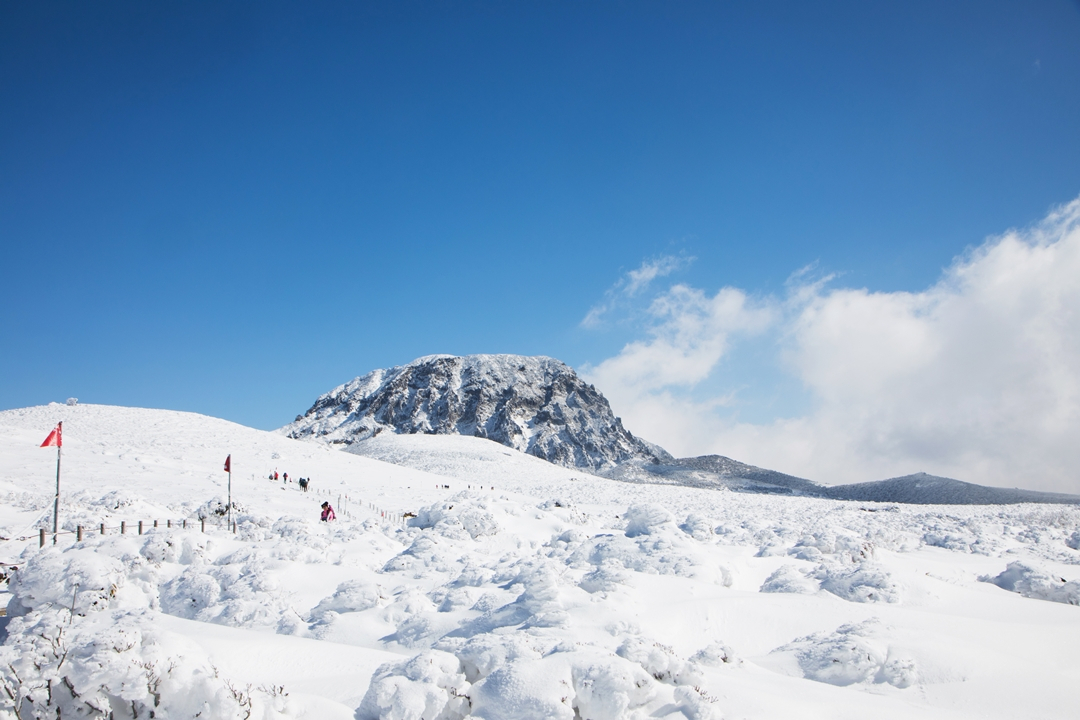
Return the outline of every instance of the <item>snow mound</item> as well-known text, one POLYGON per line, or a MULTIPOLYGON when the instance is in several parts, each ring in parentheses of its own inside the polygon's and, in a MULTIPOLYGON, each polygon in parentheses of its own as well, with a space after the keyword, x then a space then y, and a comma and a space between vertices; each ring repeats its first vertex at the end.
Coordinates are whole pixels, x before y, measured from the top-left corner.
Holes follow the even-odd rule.
POLYGON ((980 576, 979 581, 991 583, 1006 590, 1018 593, 1026 597, 1073 605, 1080 605, 1080 581, 1067 581, 1063 578, 1053 576, 1046 572, 1024 563, 1017 561, 1008 564, 1006 570, 996 576, 980 576))
POLYGON ((818 591, 820 585, 792 564, 782 566, 772 573, 760 587, 760 592, 767 593, 782 593, 811 594, 818 591))
POLYGON ((886 683, 903 689, 916 683, 918 676, 914 660, 903 653, 892 649, 883 639, 883 627, 875 619, 856 624, 845 624, 832 633, 820 633, 800 638, 774 651, 778 654, 789 654, 794 656, 805 678, 842 687, 856 684, 886 683))
POLYGON ((820 564, 813 574, 820 583, 822 589, 846 600, 863 603, 896 603, 900 601, 900 589, 885 566, 870 560, 853 566, 848 566, 830 562, 820 564))
POLYGON ((463 694, 471 687, 465 677, 459 660, 451 654, 435 650, 428 650, 402 662, 383 665, 375 674, 356 714, 357 720, 424 720, 429 719, 458 720, 468 715, 468 698, 463 694))

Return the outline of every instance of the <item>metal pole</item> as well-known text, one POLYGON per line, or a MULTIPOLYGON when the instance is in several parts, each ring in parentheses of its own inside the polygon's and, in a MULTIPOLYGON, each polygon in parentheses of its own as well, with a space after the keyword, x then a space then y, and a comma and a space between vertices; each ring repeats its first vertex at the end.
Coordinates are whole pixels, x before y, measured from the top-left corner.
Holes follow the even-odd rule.
MULTIPOLYGON (((53 542, 56 544, 58 529, 58 511, 60 495, 60 482, 61 460, 61 446, 58 444, 56 484, 56 492, 54 500, 53 542)), ((58 428, 63 424, 58 423, 58 428)))
POLYGON ((228 521, 231 526, 232 523, 232 514, 231 491, 231 459, 230 462, 230 466, 228 482, 228 521))

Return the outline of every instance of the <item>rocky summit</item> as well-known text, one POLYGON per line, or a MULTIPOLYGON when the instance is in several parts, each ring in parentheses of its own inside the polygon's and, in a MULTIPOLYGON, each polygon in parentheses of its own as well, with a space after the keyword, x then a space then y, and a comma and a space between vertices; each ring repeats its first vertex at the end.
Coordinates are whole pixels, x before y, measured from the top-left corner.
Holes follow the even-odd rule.
POLYGON ((354 444, 386 431, 399 434, 454 434, 486 438, 556 464, 598 472, 628 461, 649 463, 672 459, 665 451, 630 434, 614 414, 604 396, 566 364, 551 358, 500 354, 459 356, 431 355, 394 368, 374 370, 321 396, 307 412, 281 430, 291 438, 321 439, 334 444, 354 444))

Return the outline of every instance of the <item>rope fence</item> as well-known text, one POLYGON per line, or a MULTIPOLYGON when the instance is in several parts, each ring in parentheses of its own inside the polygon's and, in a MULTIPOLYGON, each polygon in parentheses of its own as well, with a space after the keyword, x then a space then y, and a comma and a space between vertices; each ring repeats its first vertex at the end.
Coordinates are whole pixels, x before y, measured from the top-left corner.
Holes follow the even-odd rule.
MULTIPOLYGON (((75 530, 62 530, 54 533, 44 528, 39 528, 37 535, 39 546, 44 548, 50 535, 56 545, 62 536, 74 536, 75 542, 81 542, 85 537, 95 533, 101 536, 112 534, 126 535, 130 533, 141 535, 149 529, 164 527, 169 529, 198 530, 203 533, 207 532, 207 525, 213 530, 226 529, 234 534, 238 533, 238 521, 233 521, 230 528, 227 519, 223 517, 140 520, 131 522, 124 520, 116 524, 100 523, 94 526, 77 525, 75 530)), ((351 517, 350 508, 352 498, 347 494, 319 488, 311 488, 300 491, 326 497, 337 497, 335 513, 343 517, 351 517)), ((410 517, 415 517, 415 513, 399 513, 387 510, 369 502, 363 502, 363 506, 384 521, 405 525, 410 517)), ((24 541, 33 540, 34 534, 23 534, 39 521, 40 516, 29 526, 25 527, 19 535, 1 539, 5 541, 24 541)), ((41 517, 50 509, 46 508, 41 517)))

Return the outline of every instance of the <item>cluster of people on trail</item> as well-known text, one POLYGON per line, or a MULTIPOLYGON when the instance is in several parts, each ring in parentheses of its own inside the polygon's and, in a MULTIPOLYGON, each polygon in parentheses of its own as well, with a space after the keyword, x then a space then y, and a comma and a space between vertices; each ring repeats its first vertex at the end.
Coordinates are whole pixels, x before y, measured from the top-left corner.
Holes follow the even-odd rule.
MULTIPOLYGON (((289 482, 289 477, 287 472, 283 473, 280 476, 277 469, 268 476, 267 478, 273 481, 282 480, 284 485, 289 482)), ((302 478, 302 477, 297 480, 299 486, 302 491, 307 492, 309 489, 311 478, 302 478)))
MULTIPOLYGON (((322 510, 320 518, 321 521, 330 521, 336 519, 336 515, 334 510, 328 502, 322 504, 322 510)), ((276 469, 267 478, 272 481, 282 480, 283 484, 289 483, 289 474, 286 472, 280 474, 276 469)), ((301 477, 296 481, 300 488, 304 493, 309 492, 311 479, 301 477)))

